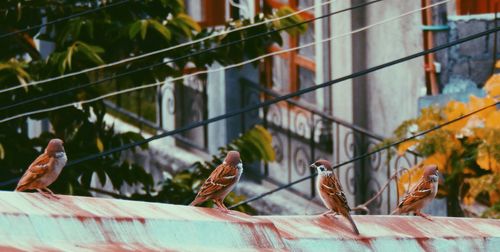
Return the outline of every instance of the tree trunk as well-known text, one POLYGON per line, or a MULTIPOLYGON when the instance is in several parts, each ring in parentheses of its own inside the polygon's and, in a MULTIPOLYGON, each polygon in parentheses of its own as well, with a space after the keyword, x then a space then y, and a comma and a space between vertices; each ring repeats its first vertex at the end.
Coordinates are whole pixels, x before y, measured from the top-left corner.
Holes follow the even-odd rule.
POLYGON ((459 192, 460 184, 458 176, 451 181, 450 182, 448 186, 449 190, 447 198, 447 215, 450 217, 464 217, 464 213, 460 205, 459 192))

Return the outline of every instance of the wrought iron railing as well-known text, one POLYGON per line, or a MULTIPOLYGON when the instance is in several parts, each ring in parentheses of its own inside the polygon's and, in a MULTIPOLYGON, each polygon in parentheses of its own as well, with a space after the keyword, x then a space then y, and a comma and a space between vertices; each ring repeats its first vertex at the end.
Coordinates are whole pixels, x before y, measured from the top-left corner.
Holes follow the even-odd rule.
MULTIPOLYGON (((256 166, 250 170, 256 178, 262 179, 278 185, 284 185, 293 181, 314 173, 308 166, 315 160, 322 158, 338 164, 372 150, 383 141, 383 137, 360 127, 326 113, 307 103, 294 99, 290 99, 240 116, 241 133, 260 123, 273 135, 273 147, 276 153, 276 162, 256 166)), ((157 94, 157 117, 154 122, 143 117, 140 110, 132 112, 110 101, 105 102, 106 106, 113 111, 141 125, 159 132, 173 129, 194 121, 207 119, 207 99, 205 78, 195 80, 186 80, 182 83, 167 83, 157 94)), ((413 166, 418 160, 418 154, 409 152, 403 156, 392 155, 392 152, 386 150, 340 168, 336 172, 339 177, 350 202, 360 203, 374 195, 395 171, 413 166)), ((264 87, 245 78, 240 78, 240 102, 239 106, 243 107, 261 102, 265 99, 280 96, 277 92, 264 87)), ((193 148, 207 152, 208 140, 206 126, 181 135, 174 135, 177 146, 193 148)), ((388 213, 394 206, 397 196, 394 184, 391 185, 382 200, 378 199, 371 206, 371 213, 388 213)), ((313 177, 309 182, 303 182, 288 189, 306 198, 315 198, 315 182, 313 177)))
MULTIPOLYGON (((167 80, 161 88, 148 89, 132 96, 128 95, 120 95, 113 99, 107 99, 104 103, 112 114, 148 133, 160 133, 184 126, 194 121, 198 121, 207 119, 207 106, 206 79, 205 75, 187 77, 182 80, 174 83, 167 80), (133 103, 126 103, 125 100, 132 98, 137 100, 133 103)), ((208 148, 208 138, 207 127, 204 126, 181 133, 173 136, 176 146, 188 148, 193 148, 207 152, 208 148)), ((118 84, 116 89, 119 90, 118 84)))
MULTIPOLYGON (((321 111, 310 105, 299 100, 290 99, 252 113, 240 117, 246 121, 245 127, 249 128, 258 123, 263 124, 271 133, 273 137, 273 146, 277 156, 277 162, 265 165, 261 169, 253 171, 259 173, 264 179, 278 185, 283 185, 316 172, 309 169, 309 165, 316 160, 321 158, 326 159, 338 164, 375 149, 383 141, 383 137, 321 111)), ((402 156, 395 155, 390 151, 386 150, 373 155, 369 158, 363 159, 340 168, 336 170, 349 200, 357 204, 363 202, 376 193, 395 171, 411 167, 419 160, 416 153, 410 152, 402 156)), ((242 104, 247 105, 260 102, 264 99, 278 97, 278 93, 242 77, 241 81, 242 89, 242 104)), ((371 213, 388 213, 394 206, 397 196, 394 184, 391 185, 383 197, 375 201, 370 207, 371 213)), ((290 187, 292 191, 307 198, 315 198, 315 182, 314 178, 305 182, 290 187)))

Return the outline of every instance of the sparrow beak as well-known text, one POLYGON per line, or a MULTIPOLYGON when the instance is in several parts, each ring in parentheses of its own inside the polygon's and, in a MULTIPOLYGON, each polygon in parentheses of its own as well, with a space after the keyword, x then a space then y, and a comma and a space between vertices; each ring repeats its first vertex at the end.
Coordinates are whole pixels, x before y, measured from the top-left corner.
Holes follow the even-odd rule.
POLYGON ((310 165, 310 168, 317 169, 317 167, 314 163, 310 165))
POLYGON ((438 181, 440 184, 444 184, 445 180, 444 176, 440 172, 436 171, 436 175, 438 176, 438 181))

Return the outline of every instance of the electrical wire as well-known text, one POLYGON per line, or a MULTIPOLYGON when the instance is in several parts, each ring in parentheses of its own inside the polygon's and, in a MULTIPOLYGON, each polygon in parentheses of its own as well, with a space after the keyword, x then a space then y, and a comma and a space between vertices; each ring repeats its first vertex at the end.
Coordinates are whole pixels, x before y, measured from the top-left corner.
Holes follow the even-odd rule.
POLYGON ((207 52, 236 44, 262 36, 288 29, 297 26, 311 22, 315 20, 324 18, 347 11, 352 10, 366 6, 375 3, 382 1, 383 0, 372 0, 374 1, 367 2, 347 8, 310 19, 301 22, 286 26, 270 31, 263 33, 253 35, 240 40, 230 42, 220 45, 216 47, 208 48, 194 53, 188 54, 163 62, 159 62, 146 66, 122 73, 85 84, 55 92, 42 96, 36 97, 1 107, 0 111, 13 108, 15 107, 33 102, 42 100, 74 91, 80 89, 88 87, 93 85, 128 75, 139 72, 145 70, 150 70, 155 67, 161 65, 165 65, 179 60, 186 59, 190 57, 200 55, 207 52))
POLYGON ((14 178, 9 180, 0 182, 0 187, 8 186, 16 183, 20 180, 20 177, 16 178, 14 178))
MULTIPOLYGON (((332 169, 337 169, 343 166, 365 158, 379 152, 396 146, 402 143, 416 138, 424 135, 458 121, 490 108, 499 105, 500 101, 494 103, 486 106, 479 109, 463 115, 451 120, 444 123, 423 131, 410 137, 404 138, 382 147, 373 151, 358 156, 347 161, 342 162, 333 166, 332 169)), ((252 202, 267 196, 276 192, 290 187, 294 185, 317 176, 317 172, 310 175, 294 181, 285 185, 281 186, 262 194, 253 197, 238 203, 228 208, 232 209, 239 206, 245 204, 252 202)))
POLYGON ((232 111, 225 114, 201 121, 195 122, 177 129, 176 129, 141 140, 95 154, 84 157, 68 163, 68 166, 75 165, 86 161, 91 160, 117 152, 145 144, 155 140, 170 136, 218 121, 219 121, 245 113, 261 108, 295 97, 329 86, 351 79, 366 75, 366 74, 395 65, 424 55, 431 53, 487 35, 500 30, 500 27, 496 27, 491 29, 468 36, 442 45, 407 56, 351 74, 320 84, 302 89, 282 96, 267 100, 263 102, 232 111))
MULTIPOLYGON (((117 95, 152 87, 158 86, 163 84, 163 81, 158 81, 156 82, 113 92, 90 99, 81 101, 68 103, 63 105, 22 113, 6 118, 0 120, 0 123, 2 123, 18 118, 35 114, 47 112, 68 107, 75 106, 79 107, 82 105, 117 95)), ((270 53, 248 60, 238 63, 215 69, 205 70, 170 79, 171 82, 198 75, 221 71, 237 67, 266 58, 267 57, 281 54, 316 45, 316 42, 312 42, 304 45, 270 53)), ((335 36, 321 40, 320 43, 326 42, 360 32, 374 27, 391 21, 397 20, 401 18, 423 10, 424 9, 431 8, 444 3, 449 2, 449 0, 445 0, 419 9, 413 10, 391 18, 348 32, 335 36)))
POLYGON ((59 18, 56 19, 45 23, 32 26, 29 26, 20 30, 2 34, 0 35, 0 39, 11 36, 17 34, 44 27, 53 24, 61 22, 77 17, 100 11, 104 9, 105 9, 121 5, 130 2, 130 0, 126 0, 118 2, 107 4, 99 7, 74 14, 65 17, 59 18))
POLYGON ((317 7, 319 7, 338 1, 336 0, 331 0, 312 6, 308 7, 286 15, 270 19, 240 27, 230 30, 224 30, 206 37, 194 40, 167 48, 162 49, 139 55, 110 63, 90 68, 84 69, 79 71, 41 80, 31 82, 21 85, 14 84, 7 88, 1 89, 0 93, 2 93, 18 89, 32 86, 36 86, 42 84, 59 80, 93 71, 99 70, 118 65, 144 58, 158 54, 166 52, 179 48, 202 42, 206 40, 221 36, 225 36, 234 32, 243 30, 248 29, 253 27, 278 21, 308 11, 317 7))
MULTIPOLYGON (((356 78, 381 69, 385 68, 431 53, 447 48, 499 31, 500 27, 497 27, 481 32, 426 50, 407 56, 348 75, 326 82, 322 84, 302 89, 298 91, 272 99, 253 105, 249 106, 218 116, 206 120, 195 122, 180 128, 153 136, 149 138, 134 142, 99 153, 87 156, 68 163, 67 166, 72 166, 108 155, 148 143, 152 141, 173 135, 215 122, 239 115, 250 111, 264 107, 322 88, 336 84, 349 79, 356 78)), ((394 142, 391 146, 387 145, 374 151, 370 152, 334 166, 336 168, 349 163, 366 157, 375 153, 428 133, 460 120, 499 104, 500 102, 496 102, 490 105, 461 116, 447 122, 404 139, 394 142)), ((241 203, 251 202, 283 189, 287 188, 315 176, 315 174, 303 178, 260 195, 249 199, 241 203)), ((237 207, 239 204, 232 206, 232 208, 237 207)))

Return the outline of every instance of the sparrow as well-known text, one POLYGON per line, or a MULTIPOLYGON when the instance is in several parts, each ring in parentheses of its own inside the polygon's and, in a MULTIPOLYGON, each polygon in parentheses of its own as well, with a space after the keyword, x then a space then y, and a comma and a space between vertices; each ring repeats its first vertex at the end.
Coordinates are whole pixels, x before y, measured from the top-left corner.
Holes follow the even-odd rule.
POLYGON ((318 178, 316 184, 316 188, 319 195, 324 204, 329 210, 322 215, 335 214, 340 214, 349 220, 352 226, 354 232, 359 235, 358 229, 350 214, 351 209, 350 208, 340 183, 333 170, 332 165, 329 161, 325 160, 319 160, 312 164, 311 163, 311 168, 317 169, 318 174, 318 178))
POLYGON ((15 191, 36 190, 45 197, 50 198, 59 198, 47 187, 55 181, 66 164, 67 158, 63 145, 63 141, 59 139, 51 139, 44 152, 33 161, 19 181, 15 191))
POLYGON ((397 207, 391 214, 399 214, 412 212, 416 215, 423 217, 430 220, 430 218, 425 214, 420 211, 435 198, 438 190, 438 182, 439 174, 438 169, 436 165, 429 165, 424 168, 424 174, 418 182, 402 200, 397 207))
POLYGON ((190 206, 195 206, 210 199, 214 201, 214 202, 222 212, 228 213, 229 211, 223 203, 224 199, 231 190, 232 190, 239 180, 243 171, 243 167, 239 152, 235 151, 229 151, 222 164, 215 169, 201 187, 195 199, 190 204, 190 206))

